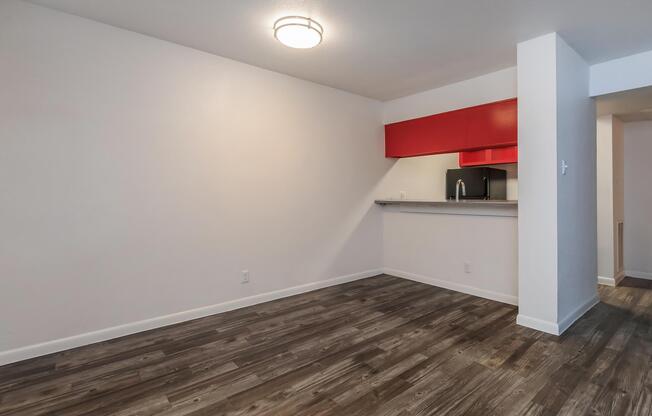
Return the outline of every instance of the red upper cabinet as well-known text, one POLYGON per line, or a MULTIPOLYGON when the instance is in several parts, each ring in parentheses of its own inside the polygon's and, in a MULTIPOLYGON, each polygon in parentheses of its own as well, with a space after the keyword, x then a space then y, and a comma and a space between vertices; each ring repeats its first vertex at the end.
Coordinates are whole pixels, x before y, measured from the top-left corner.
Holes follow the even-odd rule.
POLYGON ((466 129, 467 117, 464 111, 458 110, 391 124, 385 126, 386 157, 404 157, 453 152, 449 149, 459 148, 461 150, 466 139, 466 129))
POLYGON ((515 98, 510 100, 502 101, 474 107, 467 109, 468 115, 468 125, 466 147, 468 150, 500 147, 505 146, 515 146, 517 143, 517 102, 515 98))
POLYGON ((468 108, 386 125, 385 130, 386 157, 405 157, 446 153, 450 153, 508 146, 515 146, 517 142, 517 99, 512 99, 468 108))
POLYGON ((490 149, 486 149, 471 151, 459 152, 459 163, 460 167, 479 166, 483 165, 506 164, 517 163, 518 159, 518 146, 512 146, 508 147, 502 147, 490 149))

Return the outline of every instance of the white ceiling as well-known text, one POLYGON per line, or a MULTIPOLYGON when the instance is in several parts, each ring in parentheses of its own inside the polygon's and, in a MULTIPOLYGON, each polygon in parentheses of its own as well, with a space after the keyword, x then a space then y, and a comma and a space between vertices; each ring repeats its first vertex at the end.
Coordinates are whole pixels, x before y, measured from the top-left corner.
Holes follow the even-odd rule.
POLYGON ((385 101, 516 65, 515 43, 556 30, 591 64, 652 49, 652 0, 29 0, 32 2, 123 28, 369 97, 385 101), (277 18, 295 14, 314 18, 324 26, 324 42, 313 50, 295 50, 284 47, 273 39, 272 26, 277 18))

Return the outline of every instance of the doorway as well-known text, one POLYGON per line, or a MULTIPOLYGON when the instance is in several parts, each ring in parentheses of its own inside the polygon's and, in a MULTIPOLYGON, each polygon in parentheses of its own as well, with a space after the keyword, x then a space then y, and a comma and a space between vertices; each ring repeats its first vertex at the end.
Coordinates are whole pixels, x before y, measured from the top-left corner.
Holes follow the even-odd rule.
POLYGON ((652 86, 596 97, 597 127, 597 205, 598 211, 598 282, 610 286, 620 285, 627 280, 627 284, 643 287, 652 287, 652 222, 649 217, 652 210, 652 86), (630 279, 644 280, 638 283, 630 279))

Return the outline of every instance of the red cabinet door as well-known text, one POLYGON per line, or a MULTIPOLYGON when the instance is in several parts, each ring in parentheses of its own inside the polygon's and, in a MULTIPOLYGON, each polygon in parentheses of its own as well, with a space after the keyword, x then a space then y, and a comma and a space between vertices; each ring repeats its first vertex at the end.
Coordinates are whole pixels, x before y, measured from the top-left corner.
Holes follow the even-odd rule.
POLYGON ((468 150, 488 148, 494 148, 504 146, 515 146, 517 143, 517 99, 511 99, 469 108, 467 121, 468 125, 465 147, 468 150))
POLYGON ((463 149, 466 135, 466 113, 462 110, 448 112, 391 124, 385 125, 386 157, 404 157, 456 152, 463 149))

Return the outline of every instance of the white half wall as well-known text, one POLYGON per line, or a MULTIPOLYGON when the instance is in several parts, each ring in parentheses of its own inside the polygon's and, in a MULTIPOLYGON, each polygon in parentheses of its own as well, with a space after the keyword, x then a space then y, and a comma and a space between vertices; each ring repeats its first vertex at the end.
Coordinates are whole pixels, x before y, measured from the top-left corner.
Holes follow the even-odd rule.
POLYGON ((555 334, 561 333, 598 301, 596 287, 597 266, 596 163, 596 129, 595 106, 589 96, 589 65, 556 34, 552 33, 519 44, 517 50, 518 59, 519 119, 519 218, 518 222, 519 244, 519 323, 524 325, 555 334), (567 172, 561 173, 562 160, 568 165, 567 172))
POLYGON ((416 210, 403 210, 399 207, 387 207, 383 211, 384 270, 386 273, 506 303, 517 304, 518 285, 517 217, 498 216, 445 214, 416 210))
POLYGON ((380 208, 373 204, 376 187, 393 162, 385 159, 381 103, 102 24, 14 0, 0 2, 0 121, 3 147, 0 156, 0 226, 4 236, 0 241, 0 352, 13 350, 12 361, 97 339, 83 334, 124 335, 159 317, 193 316, 194 311, 212 312, 243 299, 259 299, 340 281, 333 278, 364 277, 382 265, 382 232, 380 208), (241 270, 249 270, 251 283, 241 284, 241 270))
POLYGON ((652 175, 652 164, 649 160, 652 156, 652 121, 624 123, 625 170, 625 196, 624 261, 627 276, 652 279, 652 223, 651 219, 652 207, 652 189, 650 182, 652 175))

